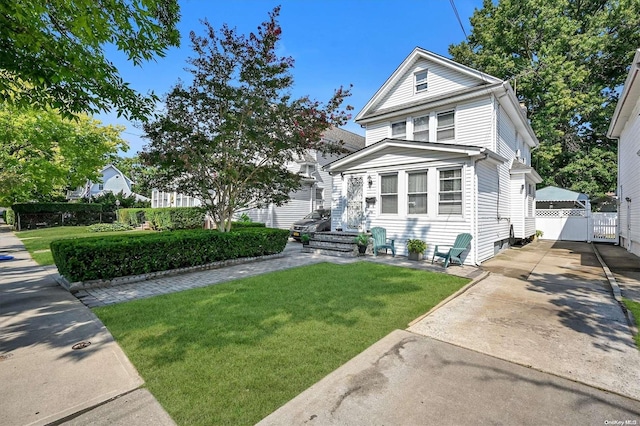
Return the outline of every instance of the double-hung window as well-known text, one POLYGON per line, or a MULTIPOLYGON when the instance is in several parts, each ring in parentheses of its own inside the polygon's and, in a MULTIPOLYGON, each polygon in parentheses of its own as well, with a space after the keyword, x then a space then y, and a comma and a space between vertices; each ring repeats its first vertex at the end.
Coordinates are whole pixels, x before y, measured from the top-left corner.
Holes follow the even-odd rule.
POLYGON ((454 111, 450 111, 437 114, 437 141, 450 140, 455 138, 455 115, 454 111))
POLYGON ((455 168, 457 169, 441 170, 439 172, 439 196, 438 215, 462 215, 462 168, 455 168))
POLYGON ((415 91, 416 93, 427 90, 428 86, 427 82, 428 72, 427 70, 422 70, 415 73, 414 72, 415 84, 415 91))
POLYGON ((414 172, 408 173, 408 214, 427 214, 427 171, 422 171, 420 172, 414 172))
POLYGON ((400 122, 392 123, 392 137, 395 138, 400 139, 404 139, 406 136, 406 121, 404 121, 400 122))
POLYGON ((418 141, 429 141, 429 115, 425 116, 414 118, 413 123, 414 127, 413 140, 418 141))
POLYGON ((381 175, 381 214, 398 214, 398 177, 397 173, 392 175, 381 175))

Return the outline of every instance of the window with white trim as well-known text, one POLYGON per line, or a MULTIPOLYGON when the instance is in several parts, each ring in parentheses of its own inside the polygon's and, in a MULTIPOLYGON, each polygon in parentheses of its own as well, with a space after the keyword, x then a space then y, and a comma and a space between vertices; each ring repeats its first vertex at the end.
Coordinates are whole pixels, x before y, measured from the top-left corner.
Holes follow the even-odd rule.
POLYGON ((421 171, 419 172, 414 172, 408 173, 408 189, 407 193, 408 197, 408 214, 427 214, 427 171, 421 171))
POLYGON ((99 183, 98 186, 98 190, 104 190, 104 185, 103 183, 99 183))
POLYGON ((441 170, 439 172, 439 196, 438 215, 462 215, 462 168, 455 168, 457 169, 441 170))
POLYGON ((450 140, 455 138, 455 111, 450 111, 437 114, 437 141, 450 140))
POLYGON ((429 117, 427 114, 426 116, 418 117, 413 119, 413 128, 414 126, 413 140, 418 141, 429 141, 429 117))
POLYGON ((380 180, 381 184, 381 214, 398 214, 398 177, 397 173, 392 175, 382 175, 380 180))
POLYGON ((427 79, 428 75, 428 71, 426 70, 422 70, 414 73, 415 85, 415 91, 416 93, 427 90, 428 86, 427 79))
POLYGON ((395 138, 404 139, 406 136, 406 121, 404 121, 400 122, 392 123, 391 127, 392 129, 392 137, 395 138))

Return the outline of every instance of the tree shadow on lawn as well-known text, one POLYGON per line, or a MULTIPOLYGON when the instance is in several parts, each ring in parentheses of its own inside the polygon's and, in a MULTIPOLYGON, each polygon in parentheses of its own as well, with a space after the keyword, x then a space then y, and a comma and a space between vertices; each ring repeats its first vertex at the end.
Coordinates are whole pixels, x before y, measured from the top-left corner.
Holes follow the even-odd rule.
POLYGON ((145 352, 145 362, 156 367, 183 360, 186 353, 195 348, 219 351, 228 346, 260 346, 267 339, 275 334, 289 335, 293 346, 300 346, 303 339, 330 338, 337 333, 366 347, 376 340, 371 341, 371 328, 380 338, 395 328, 405 328, 407 323, 433 306, 466 283, 466 279, 397 267, 362 262, 350 265, 320 264, 292 269, 213 286, 97 309, 96 312, 118 340, 134 352, 137 347, 145 352))

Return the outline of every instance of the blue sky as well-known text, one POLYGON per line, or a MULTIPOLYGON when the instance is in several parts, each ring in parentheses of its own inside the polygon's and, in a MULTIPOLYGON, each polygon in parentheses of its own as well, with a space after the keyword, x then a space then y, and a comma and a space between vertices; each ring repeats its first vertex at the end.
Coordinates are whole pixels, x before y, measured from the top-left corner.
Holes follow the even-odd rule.
MULTIPOLYGON (((178 26, 182 37, 181 47, 170 49, 166 57, 135 67, 117 52, 107 52, 108 56, 118 68, 124 80, 141 93, 153 91, 162 97, 181 78, 188 82, 189 75, 185 70, 187 58, 193 55, 189 39, 190 30, 203 35, 203 26, 199 21, 206 18, 216 29, 225 23, 245 34, 256 30, 257 26, 267 19, 268 14, 278 3, 282 6, 279 21, 282 28, 282 37, 278 53, 295 59, 293 95, 297 97, 306 95, 323 102, 329 99, 337 87, 353 84, 352 95, 346 102, 354 106, 354 117, 412 50, 417 46, 448 57, 448 46, 465 38, 449 0, 431 0, 400 2, 376 0, 316 0, 312 1, 292 0, 273 1, 251 0, 179 0, 182 16, 178 26)), ((142 130, 113 113, 96 116, 105 124, 120 124, 127 127, 122 136, 130 145, 130 150, 122 155, 131 156, 143 148, 142 130)), ((471 31, 469 19, 475 9, 482 6, 482 0, 456 0, 455 4, 467 34, 471 31)), ((351 121, 345 128, 364 136, 364 130, 351 121)))

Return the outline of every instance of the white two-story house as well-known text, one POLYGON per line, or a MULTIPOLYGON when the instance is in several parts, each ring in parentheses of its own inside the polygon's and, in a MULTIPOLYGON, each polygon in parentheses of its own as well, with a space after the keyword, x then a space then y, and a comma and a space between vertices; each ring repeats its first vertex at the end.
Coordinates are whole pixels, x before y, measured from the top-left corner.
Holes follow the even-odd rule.
POLYGON ((640 257, 640 49, 637 49, 634 57, 621 94, 609 127, 607 137, 618 140, 618 185, 617 192, 619 203, 618 211, 619 223, 619 237, 620 245, 640 257))
POLYGON ((436 245, 451 245, 459 233, 470 233, 473 237, 470 249, 465 253, 464 263, 479 264, 517 239, 525 239, 535 234, 535 184, 542 180, 531 166, 531 150, 538 146, 538 141, 518 100, 509 83, 417 47, 400 65, 354 119, 365 128, 366 147, 326 166, 333 178, 332 205, 332 230, 347 232, 367 231, 377 226, 386 228, 388 237, 395 239, 398 252, 406 255, 406 240, 417 238, 428 242, 427 256, 431 255, 436 245))

